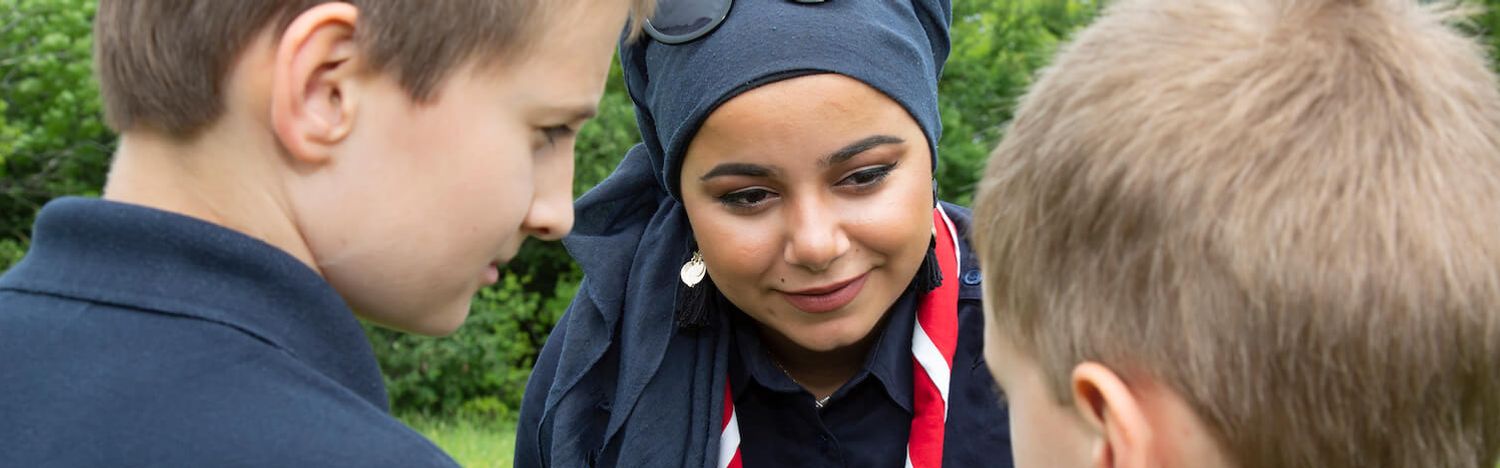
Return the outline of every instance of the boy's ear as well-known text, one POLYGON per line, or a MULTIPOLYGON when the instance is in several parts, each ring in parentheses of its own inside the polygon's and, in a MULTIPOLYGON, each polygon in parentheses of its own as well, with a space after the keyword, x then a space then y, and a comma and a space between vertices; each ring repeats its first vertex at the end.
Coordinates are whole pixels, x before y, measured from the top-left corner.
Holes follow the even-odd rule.
POLYGON ((333 147, 348 136, 352 128, 356 99, 353 82, 358 72, 358 47, 354 40, 358 9, 349 3, 332 2, 319 5, 300 14, 280 36, 275 53, 270 107, 272 127, 283 145, 296 161, 318 165, 332 157, 333 147))
POLYGON ((1092 454, 1092 466, 1100 468, 1144 468, 1153 463, 1152 450, 1153 431, 1144 411, 1140 400, 1118 374, 1103 365, 1093 362, 1086 362, 1074 367, 1071 379, 1074 405, 1087 425, 1094 431, 1097 443, 1092 454))

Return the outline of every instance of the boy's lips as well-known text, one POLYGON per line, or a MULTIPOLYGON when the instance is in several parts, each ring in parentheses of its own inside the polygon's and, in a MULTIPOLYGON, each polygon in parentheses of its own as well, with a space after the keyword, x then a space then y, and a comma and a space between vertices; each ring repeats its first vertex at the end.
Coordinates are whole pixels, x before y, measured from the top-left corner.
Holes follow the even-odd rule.
POLYGON ((497 283, 499 281, 500 275, 499 269, 502 262, 496 260, 487 265, 483 275, 483 284, 487 286, 497 283))
POLYGON ((805 312, 817 314, 834 311, 847 305, 855 299, 861 291, 869 272, 867 272, 852 279, 833 284, 800 290, 794 292, 778 291, 788 303, 805 312))

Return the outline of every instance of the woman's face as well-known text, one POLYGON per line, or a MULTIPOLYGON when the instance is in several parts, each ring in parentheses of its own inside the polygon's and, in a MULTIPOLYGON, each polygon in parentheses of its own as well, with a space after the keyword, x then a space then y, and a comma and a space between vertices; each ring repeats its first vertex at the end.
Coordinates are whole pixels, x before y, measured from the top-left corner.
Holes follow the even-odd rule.
POLYGON ((919 126, 899 104, 863 83, 841 75, 825 74, 788 79, 751 90, 725 103, 708 118, 686 152, 680 183, 683 201, 711 279, 729 300, 762 325, 772 338, 812 352, 830 351, 858 343, 870 334, 911 281, 928 248, 932 233, 932 170, 929 146, 919 126))

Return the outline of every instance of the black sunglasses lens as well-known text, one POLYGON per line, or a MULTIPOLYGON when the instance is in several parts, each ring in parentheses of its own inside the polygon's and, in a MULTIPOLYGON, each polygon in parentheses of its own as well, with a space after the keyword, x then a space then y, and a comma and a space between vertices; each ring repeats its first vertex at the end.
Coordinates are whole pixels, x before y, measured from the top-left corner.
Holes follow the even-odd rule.
POLYGON ((707 29, 712 27, 725 16, 730 6, 731 0, 658 0, 656 13, 649 21, 651 27, 658 35, 676 38, 695 37, 707 29))

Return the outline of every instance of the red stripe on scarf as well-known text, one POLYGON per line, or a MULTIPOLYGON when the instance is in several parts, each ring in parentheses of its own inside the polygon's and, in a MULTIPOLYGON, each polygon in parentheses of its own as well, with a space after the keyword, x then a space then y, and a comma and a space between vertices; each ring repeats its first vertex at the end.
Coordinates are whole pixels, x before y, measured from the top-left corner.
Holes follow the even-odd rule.
MULTIPOLYGON (((917 319, 922 328, 941 353, 951 374, 952 363, 956 348, 958 329, 957 307, 959 275, 957 271, 955 247, 950 240, 952 235, 941 213, 934 212, 934 223, 937 239, 936 254, 943 278, 941 286, 932 291, 920 304, 917 319)), ((941 467, 947 406, 941 392, 921 364, 913 357, 914 407, 925 409, 916 413, 912 419, 909 455, 914 468, 941 467)))

